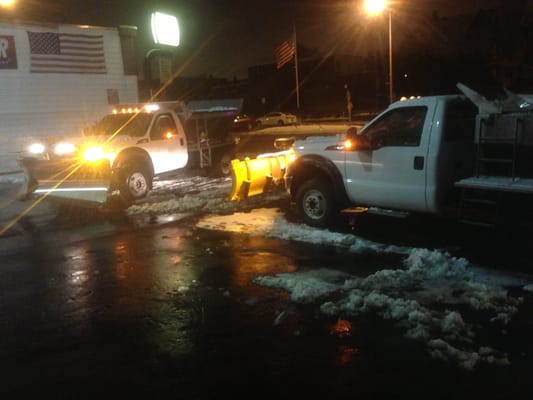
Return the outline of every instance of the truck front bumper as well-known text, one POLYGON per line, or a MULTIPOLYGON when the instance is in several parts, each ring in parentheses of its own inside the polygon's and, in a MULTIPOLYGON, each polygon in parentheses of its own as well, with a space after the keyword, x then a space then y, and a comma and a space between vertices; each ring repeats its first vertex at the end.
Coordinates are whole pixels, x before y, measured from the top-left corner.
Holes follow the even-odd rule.
POLYGON ((95 162, 88 162, 80 163, 73 159, 45 160, 27 157, 19 161, 25 175, 25 185, 18 196, 23 199, 35 194, 102 204, 107 201, 111 183, 112 174, 108 159, 95 162))

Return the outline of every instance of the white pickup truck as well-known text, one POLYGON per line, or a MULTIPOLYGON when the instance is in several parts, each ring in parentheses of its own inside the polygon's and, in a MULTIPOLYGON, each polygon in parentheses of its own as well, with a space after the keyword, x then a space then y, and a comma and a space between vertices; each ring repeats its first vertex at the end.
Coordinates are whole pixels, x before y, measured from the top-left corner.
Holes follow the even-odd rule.
POLYGON ((196 101, 186 103, 176 101, 118 105, 93 126, 85 130, 83 135, 61 138, 53 137, 45 138, 29 145, 27 152, 20 162, 25 172, 28 185, 21 197, 26 198, 33 193, 106 204, 110 199, 120 199, 124 206, 146 196, 151 189, 154 176, 186 168, 208 168, 209 172, 219 175, 230 175, 230 163, 236 151, 236 143, 230 132, 233 117, 241 111, 242 99, 228 99, 226 100, 196 101))
POLYGON ((284 185, 288 189, 300 215, 307 224, 314 226, 326 226, 342 212, 355 212, 372 210, 402 213, 426 213, 481 225, 493 225, 510 221, 531 223, 533 215, 533 111, 527 95, 518 96, 508 92, 506 99, 490 101, 462 84, 457 84, 463 94, 416 98, 395 102, 365 125, 359 132, 351 131, 336 137, 313 138, 294 142, 292 146, 294 160, 288 165, 284 185))

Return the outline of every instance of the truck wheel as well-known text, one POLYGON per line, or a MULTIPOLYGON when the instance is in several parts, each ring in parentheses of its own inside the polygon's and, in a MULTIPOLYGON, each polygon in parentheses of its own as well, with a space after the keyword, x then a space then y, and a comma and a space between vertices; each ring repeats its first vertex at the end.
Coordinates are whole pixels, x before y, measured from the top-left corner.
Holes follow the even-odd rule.
POLYGON ((212 171, 212 175, 216 176, 217 177, 225 177, 230 175, 231 173, 231 161, 232 159, 230 155, 226 154, 223 154, 218 161, 213 167, 212 171))
POLYGON ((296 205, 299 214, 306 224, 316 227, 325 227, 331 223, 337 210, 337 207, 335 199, 325 180, 316 178, 305 182, 299 187, 296 193, 296 205))
POLYGON ((146 197, 152 185, 152 177, 147 168, 140 164, 133 164, 122 167, 124 168, 120 173, 120 178, 118 187, 120 192, 121 197, 128 201, 132 201, 146 197))

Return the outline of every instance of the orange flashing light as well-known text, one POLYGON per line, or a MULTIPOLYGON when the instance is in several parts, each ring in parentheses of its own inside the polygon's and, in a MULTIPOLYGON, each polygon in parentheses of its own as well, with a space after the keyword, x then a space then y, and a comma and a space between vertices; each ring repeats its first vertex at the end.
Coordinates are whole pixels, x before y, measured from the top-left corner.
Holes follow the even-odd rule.
POLYGON ((337 322, 330 328, 330 334, 333 334, 342 337, 351 335, 352 327, 351 323, 347 320, 342 319, 338 318, 337 322))

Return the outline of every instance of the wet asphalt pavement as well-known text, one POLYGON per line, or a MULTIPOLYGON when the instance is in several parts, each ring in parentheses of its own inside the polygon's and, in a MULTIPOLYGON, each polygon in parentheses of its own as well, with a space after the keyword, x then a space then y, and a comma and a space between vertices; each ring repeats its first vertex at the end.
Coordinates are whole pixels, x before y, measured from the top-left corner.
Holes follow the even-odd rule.
MULTIPOLYGON (((297 398, 320 399, 343 398, 376 399, 412 398, 453 399, 507 399, 532 398, 533 300, 526 297, 523 310, 514 318, 502 345, 515 350, 510 367, 483 366, 475 371, 465 371, 430 358, 421 344, 406 339, 391 323, 369 315, 348 320, 330 320, 311 305, 295 304, 286 293, 253 284, 253 276, 320 267, 325 261, 347 269, 362 262, 360 258, 311 245, 261 237, 201 230, 195 227, 196 215, 176 215, 171 218, 127 218, 71 209, 58 213, 44 211, 16 225, 10 234, 0 238, 0 357, 2 361, 0 393, 5 399, 47 395, 56 398, 93 398, 97 395, 140 396, 185 399, 252 398, 297 398)), ((526 270, 531 256, 525 238, 471 231, 458 232, 454 227, 422 221, 391 221, 375 217, 360 223, 359 232, 369 238, 421 244, 460 246, 475 260, 497 263, 507 257, 511 268, 526 270)), ((367 259, 368 268, 378 261, 367 259)))

